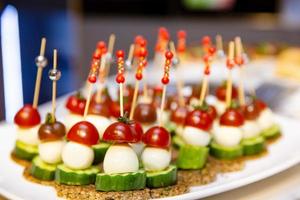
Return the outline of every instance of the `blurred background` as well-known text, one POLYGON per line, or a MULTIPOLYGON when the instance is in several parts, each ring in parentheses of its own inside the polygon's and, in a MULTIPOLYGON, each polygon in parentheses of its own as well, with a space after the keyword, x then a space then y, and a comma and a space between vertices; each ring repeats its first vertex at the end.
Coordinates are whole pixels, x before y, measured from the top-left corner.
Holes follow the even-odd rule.
MULTIPOLYGON (((258 0, 104 0, 100 1, 94 0, 20 0, 0 1, 1 17, 1 52, 2 56, 0 60, 0 120, 3 120, 8 112, 9 107, 8 102, 13 105, 32 102, 36 71, 34 59, 38 55, 41 37, 47 37, 46 57, 52 58, 52 49, 57 48, 59 53, 58 64, 63 74, 58 86, 58 92, 59 96, 78 89, 86 77, 90 62, 91 56, 96 44, 100 40, 107 40, 111 33, 116 33, 116 44, 115 49, 121 48, 127 50, 137 34, 142 34, 148 39, 149 47, 153 49, 156 40, 158 27, 165 26, 170 32, 172 37, 176 38, 176 30, 185 29, 188 33, 187 44, 200 45, 200 40, 203 35, 209 35, 214 36, 220 32, 225 40, 240 35, 250 47, 255 47, 257 51, 262 51, 271 54, 278 53, 277 50, 284 46, 300 46, 300 0, 270 0, 266 1, 258 0), (9 93, 19 93, 20 100, 9 99, 9 93), (20 78, 21 82, 16 81, 20 78)), ((47 76, 48 68, 44 73, 39 102, 43 103, 51 99, 51 83, 47 76)), ((49 60, 49 67, 53 62, 49 60)))

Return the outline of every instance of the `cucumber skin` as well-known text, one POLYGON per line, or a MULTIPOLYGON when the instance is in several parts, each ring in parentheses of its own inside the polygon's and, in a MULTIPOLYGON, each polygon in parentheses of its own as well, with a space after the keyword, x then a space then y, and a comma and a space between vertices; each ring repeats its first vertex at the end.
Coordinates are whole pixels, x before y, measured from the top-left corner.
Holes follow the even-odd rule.
MULTIPOLYGON (((35 159, 34 157, 30 170, 30 174, 36 178, 40 180, 49 181, 54 180, 55 178, 55 169, 53 170, 44 169, 40 166, 35 163, 35 159)), ((45 165, 47 165, 46 162, 45 165)))
POLYGON ((243 150, 243 154, 246 155, 253 155, 258 154, 264 151, 265 149, 265 141, 263 137, 261 136, 257 136, 259 137, 244 140, 243 142, 242 140, 243 150), (246 141, 249 141, 249 144, 247 144, 248 142, 246 141), (251 141, 253 140, 253 142, 251 141), (252 142, 252 145, 251 143, 252 142))
POLYGON ((185 145, 180 147, 179 154, 177 160, 177 167, 181 169, 200 169, 204 167, 206 163, 208 155, 209 149, 208 147, 198 147, 189 145, 185 145))
POLYGON ((96 176, 96 172, 94 173, 88 174, 82 173, 80 174, 76 173, 76 170, 72 170, 71 172, 66 172, 59 167, 62 165, 59 165, 56 170, 55 173, 55 181, 61 184, 72 185, 83 185, 94 184, 95 182, 96 176))
POLYGON ((94 153, 94 159, 93 163, 94 165, 102 162, 104 159, 106 152, 108 149, 110 145, 109 143, 102 143, 92 146, 94 153))
POLYGON ((180 136, 176 135, 172 137, 172 143, 175 148, 179 148, 185 145, 185 142, 184 141, 180 136))
POLYGON ((277 137, 281 135, 280 128, 278 124, 275 124, 269 128, 262 131, 261 135, 266 139, 272 139, 277 137))
POLYGON ((16 157, 23 160, 31 161, 34 157, 38 155, 38 150, 36 147, 36 152, 30 152, 26 150, 27 149, 21 147, 19 144, 21 144, 21 143, 25 145, 27 145, 19 141, 17 141, 15 147, 13 151, 16 157))
POLYGON ((210 148, 210 154, 215 157, 219 159, 230 160, 240 157, 243 155, 243 146, 241 145, 239 145, 234 148, 223 147, 219 145, 214 142, 212 142, 210 148))
POLYGON ((165 187, 173 185, 177 183, 177 167, 174 165, 170 165, 166 170, 159 172, 154 172, 155 174, 154 176, 153 173, 149 173, 148 171, 147 175, 146 186, 149 188, 158 188, 165 187))
POLYGON ((101 173, 97 174, 96 178, 95 187, 96 185, 96 190, 108 192, 109 191, 120 191, 137 190, 145 188, 146 184, 146 175, 145 171, 141 170, 137 172, 121 174, 109 174, 101 173))

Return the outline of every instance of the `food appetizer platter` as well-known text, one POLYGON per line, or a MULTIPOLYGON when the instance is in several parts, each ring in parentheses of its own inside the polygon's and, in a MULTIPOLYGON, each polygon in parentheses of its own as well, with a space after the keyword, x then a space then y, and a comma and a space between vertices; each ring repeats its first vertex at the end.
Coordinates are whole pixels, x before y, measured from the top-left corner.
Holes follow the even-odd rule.
MULTIPOLYGON (((38 108, 38 100, 42 71, 47 65, 47 60, 44 55, 46 47, 46 39, 42 39, 40 53, 36 60, 38 69, 33 104, 27 104, 16 113, 13 125, 5 125, 1 128, 11 135, 8 142, 1 146, 6 154, 2 159, 4 167, 0 172, 0 192, 11 198, 32 199, 36 198, 91 199, 147 199, 156 198, 179 199, 191 199, 204 197, 242 186, 259 180, 284 170, 300 161, 296 142, 299 137, 294 132, 298 127, 296 122, 274 114, 265 102, 257 97, 254 88, 250 94, 245 92, 244 85, 246 75, 243 70, 247 65, 247 56, 243 48, 241 38, 237 37, 228 43, 227 52, 223 50, 222 38, 218 34, 215 45, 209 36, 203 37, 201 42, 202 54, 199 64, 202 75, 194 85, 186 84, 180 73, 188 56, 186 52, 186 32, 182 30, 178 32, 177 46, 170 39, 168 31, 160 27, 153 61, 148 64, 147 40, 141 36, 136 37, 127 54, 122 50, 113 51, 115 35, 110 36, 108 45, 103 41, 98 42, 92 58, 91 66, 83 90, 56 100, 56 92, 61 74, 58 66, 58 50, 53 50, 53 66, 49 73, 49 77, 52 82, 52 103, 38 108), (209 86, 212 64, 223 63, 219 68, 225 68, 227 77, 213 92, 209 86), (161 71, 159 81, 152 81, 148 67, 161 71), (175 92, 168 92, 170 82, 173 74, 176 78, 174 82, 175 92), (111 67, 116 67, 117 74, 110 81, 108 77, 111 67), (233 81, 232 72, 234 68, 238 73, 239 81, 233 81), (184 92, 187 87, 191 93, 184 92), (25 191, 16 190, 17 186, 25 191)), ((9 136, 2 134, 3 139, 9 136)))

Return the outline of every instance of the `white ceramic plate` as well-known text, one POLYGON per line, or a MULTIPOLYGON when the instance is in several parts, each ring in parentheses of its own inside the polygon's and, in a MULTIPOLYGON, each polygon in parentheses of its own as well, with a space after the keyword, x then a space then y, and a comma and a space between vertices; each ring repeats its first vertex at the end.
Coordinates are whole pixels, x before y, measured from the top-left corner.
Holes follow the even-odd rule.
MULTIPOLYGON (((244 170, 237 172, 222 174, 218 175, 217 180, 214 182, 203 186, 199 186, 190 188, 190 192, 179 196, 170 197, 165 199, 196 199, 206 197, 243 186, 263 179, 285 170, 300 162, 300 150, 299 146, 300 136, 298 132, 300 125, 297 121, 284 117, 276 116, 276 119, 281 126, 283 134, 280 140, 273 144, 269 148, 269 153, 264 157, 255 160, 247 161, 246 165, 244 170)), ((15 135, 13 126, 2 123, 0 127, 0 193, 10 199, 41 199, 45 200, 50 199, 57 199, 54 188, 33 183, 27 181, 22 177, 23 167, 16 164, 10 159, 10 153, 14 146, 15 135)), ((49 109, 47 104, 40 109, 43 114, 49 109)), ((60 108, 58 115, 62 117, 65 113, 65 110, 60 108)), ((64 97, 58 101, 59 107, 63 107, 64 97)))

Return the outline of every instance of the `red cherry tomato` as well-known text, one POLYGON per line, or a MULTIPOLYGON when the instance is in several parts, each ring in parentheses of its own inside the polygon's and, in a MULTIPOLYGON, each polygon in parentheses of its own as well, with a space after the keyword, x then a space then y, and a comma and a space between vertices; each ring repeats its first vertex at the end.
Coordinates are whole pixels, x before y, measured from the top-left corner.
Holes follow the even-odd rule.
POLYGON ((140 123, 135 121, 134 121, 129 124, 131 129, 131 131, 134 137, 134 142, 140 142, 142 139, 143 133, 143 129, 140 123))
POLYGON ((76 95, 73 95, 69 97, 67 101, 66 106, 69 110, 71 112, 76 114, 83 115, 84 113, 84 112, 86 101, 84 98, 80 98, 76 95))
POLYGON ((242 109, 243 115, 244 113, 244 118, 247 120, 253 120, 257 119, 260 113, 260 111, 258 107, 254 104, 254 102, 250 104, 243 107, 242 109))
POLYGON ((255 99, 253 103, 254 103, 255 106, 255 108, 256 106, 259 111, 260 112, 264 110, 266 107, 267 109, 267 104, 263 101, 259 99, 255 99))
MULTIPOLYGON (((112 101, 109 105, 109 107, 111 115, 112 116, 116 118, 120 117, 120 105, 118 101, 112 101)), ((129 113, 130 112, 130 108, 131 106, 130 101, 129 103, 125 103, 124 106, 124 113, 127 112, 129 113)))
POLYGON ((135 136, 132 132, 132 129, 130 125, 120 122, 116 122, 107 127, 107 128, 104 132, 103 136, 103 140, 105 141, 119 143, 134 143, 136 140, 135 136))
POLYGON ((107 118, 110 117, 110 111, 107 105, 106 105, 102 103, 97 103, 94 101, 92 101, 89 107, 89 109, 88 113, 90 114, 99 115, 107 118))
POLYGON ((185 125, 187 126, 191 126, 197 128, 207 131, 211 129, 213 122, 213 120, 210 115, 207 111, 197 110, 193 110, 195 111, 189 112, 187 116, 185 125))
POLYGON ((171 111, 171 114, 170 119, 173 123, 174 122, 179 125, 184 125, 185 123, 186 117, 188 113, 188 111, 186 107, 179 107, 173 111, 171 111))
MULTIPOLYGON (((215 94, 218 99, 219 100, 221 101, 225 101, 226 97, 226 84, 223 84, 217 88, 215 94)), ((232 86, 232 99, 236 99, 238 96, 238 91, 236 87, 234 86, 232 86)))
POLYGON ((67 135, 67 139, 71 141, 86 145, 90 146, 93 145, 97 144, 99 139, 99 134, 96 128, 92 123, 86 121, 82 121, 77 123, 69 130, 69 131, 67 135))
POLYGON ((244 117, 240 111, 236 109, 227 109, 223 115, 221 115, 220 120, 220 124, 222 125, 229 126, 233 126, 237 127, 243 125, 244 123, 244 117))
POLYGON ((214 120, 216 118, 217 114, 216 108, 214 106, 210 105, 209 104, 207 112, 210 116, 212 120, 213 119, 214 120))
POLYGON ((14 122, 19 126, 24 127, 31 127, 37 125, 41 122, 41 118, 39 113, 37 109, 32 107, 32 105, 28 104, 27 104, 17 112, 14 118, 14 122))
POLYGON ((143 136, 143 141, 147 146, 154 147, 165 148, 169 148, 171 140, 169 132, 164 128, 162 127, 157 126, 150 128, 143 136))
POLYGON ((151 123, 156 122, 157 118, 157 115, 155 106, 152 104, 145 103, 141 103, 137 105, 134 112, 134 120, 135 120, 141 123, 151 123))

